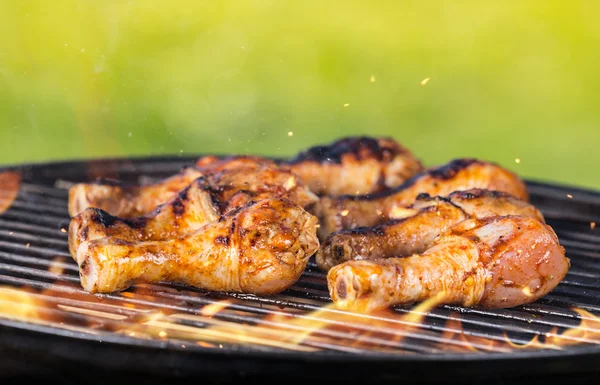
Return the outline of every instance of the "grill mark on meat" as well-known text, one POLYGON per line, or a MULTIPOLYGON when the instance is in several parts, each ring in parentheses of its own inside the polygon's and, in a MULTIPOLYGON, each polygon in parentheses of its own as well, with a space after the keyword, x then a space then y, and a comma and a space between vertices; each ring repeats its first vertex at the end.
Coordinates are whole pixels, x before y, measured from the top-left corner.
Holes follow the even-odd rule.
POLYGON ((86 257, 80 266, 80 270, 81 274, 86 275, 88 275, 90 272, 89 257, 86 257))
POLYGON ((362 160, 366 158, 373 158, 379 161, 388 161, 398 155, 407 152, 402 148, 398 147, 384 146, 380 144, 386 141, 393 141, 389 138, 385 138, 381 141, 371 137, 362 136, 346 138, 333 142, 329 145, 317 146, 312 147, 300 153, 295 157, 285 163, 295 164, 307 161, 312 161, 320 163, 328 163, 341 164, 344 156, 350 154, 355 156, 358 160, 362 160))
POLYGON ((152 218, 148 217, 139 217, 137 218, 130 218, 122 219, 122 221, 128 225, 130 227, 135 229, 139 229, 143 228, 147 226, 147 222, 152 218))
POLYGON ((93 207, 94 213, 93 217, 92 215, 91 217, 92 221, 93 221, 100 224, 105 227, 110 227, 114 224, 117 219, 117 217, 111 215, 105 211, 100 209, 94 208, 93 207))
POLYGON ((229 246, 230 240, 231 239, 227 236, 216 236, 214 240, 215 244, 219 245, 228 246, 229 246))
POLYGON ((181 217, 185 212, 185 206, 183 203, 184 200, 187 200, 187 189, 183 191, 182 190, 182 195, 180 195, 178 199, 174 200, 171 205, 172 206, 172 210, 175 217, 181 217))
POLYGON ((457 173, 473 164, 480 163, 477 159, 459 159, 453 160, 447 164, 437 168, 433 169, 428 172, 430 176, 439 180, 446 180, 450 179, 456 175, 457 173))
MULTIPOLYGON (((387 197, 403 190, 407 189, 423 178, 429 176, 439 181, 444 181, 452 178, 460 171, 474 164, 485 164, 482 161, 470 158, 464 159, 455 159, 444 165, 437 168, 431 169, 418 174, 412 177, 397 187, 374 193, 361 195, 340 195, 337 200, 364 201, 376 200, 378 199, 387 197)), ((494 163, 486 162, 492 164, 494 163)))
POLYGON ((476 189, 470 189, 472 190, 461 191, 457 191, 450 194, 449 198, 456 197, 467 200, 475 199, 484 197, 499 198, 509 198, 513 196, 505 192, 496 190, 476 189))

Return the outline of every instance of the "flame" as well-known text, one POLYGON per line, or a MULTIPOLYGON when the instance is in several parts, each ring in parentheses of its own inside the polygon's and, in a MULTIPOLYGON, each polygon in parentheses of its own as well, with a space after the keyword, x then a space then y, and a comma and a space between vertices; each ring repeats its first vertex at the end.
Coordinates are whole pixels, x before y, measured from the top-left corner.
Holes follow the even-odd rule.
POLYGON ((4 172, 0 172, 0 214, 4 213, 7 210, 11 207, 19 192, 21 183, 21 177, 19 173, 11 171, 6 171, 4 172))
POLYGON ((9 319, 22 321, 39 319, 40 315, 38 311, 42 303, 33 297, 29 291, 23 288, 17 289, 10 287, 0 287, 0 314, 1 316, 9 319))
POLYGON ((203 316, 207 317, 211 317, 232 304, 234 302, 231 300, 222 300, 224 301, 215 302, 208 305, 202 308, 201 313, 203 316))
MULTIPOLYGON (((572 309, 579 324, 561 332, 557 327, 543 333, 536 330, 529 336, 509 337, 508 332, 492 335, 473 328, 465 328, 471 321, 451 312, 444 325, 428 323, 431 312, 444 300, 444 292, 409 309, 388 310, 368 313, 343 311, 334 304, 320 306, 318 302, 306 299, 302 302, 313 311, 285 308, 232 298, 214 301, 206 293, 194 292, 182 296, 176 288, 148 285, 136 285, 133 290, 104 296, 96 296, 86 293, 75 283, 57 282, 39 290, 25 287, 0 287, 0 318, 33 323, 49 324, 55 327, 98 333, 105 332, 119 333, 128 337, 163 340, 177 340, 205 348, 221 348, 225 345, 240 345, 247 344, 299 351, 335 350, 353 353, 375 351, 411 354, 411 343, 433 352, 451 351, 459 353, 488 352, 507 352, 525 349, 563 349, 570 346, 584 344, 600 344, 600 317, 582 309, 572 309)), ((64 257, 56 257, 50 265, 48 270, 58 276, 69 266, 64 257)))

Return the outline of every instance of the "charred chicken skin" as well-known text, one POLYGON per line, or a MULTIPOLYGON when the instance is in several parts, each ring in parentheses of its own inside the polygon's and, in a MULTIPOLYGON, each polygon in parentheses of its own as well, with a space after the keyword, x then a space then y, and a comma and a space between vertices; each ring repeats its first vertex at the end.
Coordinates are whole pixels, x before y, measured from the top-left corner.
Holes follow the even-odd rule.
POLYGON ((292 285, 301 275, 311 255, 317 250, 319 243, 316 233, 317 218, 307 212, 301 207, 287 200, 276 198, 269 198, 232 211, 217 220, 181 237, 165 241, 135 242, 109 237, 83 242, 78 248, 75 257, 80 269, 81 285, 90 293, 105 293, 123 290, 135 283, 165 281, 178 282, 208 290, 262 294, 272 294, 280 292, 292 285))
POLYGON ((285 198, 303 207, 313 204, 317 198, 313 193, 309 191, 295 175, 274 165, 258 165, 254 164, 224 169, 219 172, 200 177, 195 180, 168 202, 157 207, 152 213, 137 218, 121 218, 111 215, 102 209, 88 208, 71 220, 69 227, 69 248, 73 256, 80 244, 86 241, 109 236, 129 241, 153 241, 166 240, 184 235, 210 222, 218 219, 221 215, 251 202, 271 197, 285 198))
POLYGON ((333 266, 352 259, 373 259, 406 256, 423 252, 430 248, 437 236, 444 233, 453 226, 469 218, 481 219, 492 216, 521 215, 544 221, 542 214, 533 205, 502 192, 477 189, 453 192, 447 197, 432 197, 426 194, 419 195, 415 203, 404 211, 403 215, 414 209, 414 215, 400 219, 394 219, 378 226, 342 230, 329 235, 316 255, 316 262, 320 268, 327 271, 333 266))
POLYGON ((124 185, 114 181, 102 180, 91 183, 79 183, 69 189, 68 210, 72 218, 89 207, 99 208, 113 215, 126 218, 137 217, 151 212, 159 205, 174 197, 194 180, 203 175, 200 171, 192 167, 186 167, 180 173, 153 184, 145 185, 124 185))
POLYGON ((194 167, 187 167, 177 174, 153 184, 145 185, 124 185, 114 181, 102 180, 91 183, 82 183, 74 185, 69 192, 69 215, 73 217, 89 207, 101 209, 114 216, 125 218, 134 218, 151 213, 160 205, 176 197, 178 193, 189 185, 194 180, 204 175, 213 174, 225 171, 243 168, 249 173, 270 166, 275 167, 275 163, 266 159, 250 156, 235 156, 220 158, 213 156, 207 156, 194 167))
POLYGON ((505 308, 533 302, 548 293, 560 283, 569 269, 570 263, 553 229, 535 218, 518 216, 497 216, 484 219, 468 219, 454 226, 445 234, 436 239, 434 246, 423 253, 403 258, 393 258, 370 260, 352 260, 333 267, 327 275, 329 291, 334 302, 341 308, 368 311, 385 308, 398 304, 409 304, 440 295, 444 298, 443 303, 460 305, 466 307, 505 308))
POLYGON ((431 169, 415 176, 400 186, 382 193, 357 196, 322 197, 315 212, 321 220, 321 226, 318 231, 321 239, 338 230, 368 226, 374 226, 385 222, 389 219, 413 215, 411 211, 407 213, 405 209, 407 205, 411 205, 420 194, 426 193, 432 196, 446 196, 456 191, 462 191, 472 189, 484 189, 505 192, 523 200, 528 200, 528 193, 524 182, 515 174, 493 163, 472 159, 456 159, 442 166, 431 169))
MULTIPOLYGON (((370 193, 380 191, 397 186, 424 169, 421 162, 407 149, 391 138, 349 137, 331 143, 327 145, 312 147, 290 159, 280 160, 278 164, 289 169, 300 177, 311 190, 318 195, 339 195, 348 194, 353 195, 370 193)), ((221 158, 214 156, 206 156, 199 159, 195 165, 201 169, 205 167, 213 169, 226 162, 253 162, 274 163, 274 160, 246 155, 221 158)))
POLYGON ((319 195, 356 195, 376 192, 400 185, 408 179, 423 170, 423 165, 410 151, 391 138, 349 137, 334 142, 324 146, 316 146, 300 153, 292 159, 284 161, 309 187, 314 192, 319 195))

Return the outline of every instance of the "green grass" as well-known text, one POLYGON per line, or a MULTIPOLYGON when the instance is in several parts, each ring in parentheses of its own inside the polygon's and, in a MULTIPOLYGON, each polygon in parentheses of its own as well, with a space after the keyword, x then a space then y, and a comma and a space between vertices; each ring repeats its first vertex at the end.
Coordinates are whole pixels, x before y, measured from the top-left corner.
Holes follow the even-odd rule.
POLYGON ((177 153, 251 153, 269 155, 290 155, 308 146, 355 134, 391 135, 410 148, 429 166, 458 157, 471 156, 498 162, 526 177, 600 189, 600 76, 597 68, 600 45, 600 1, 399 1, 377 2, 329 1, 67 1, 4 1, 0 2, 0 164, 63 159, 177 153))

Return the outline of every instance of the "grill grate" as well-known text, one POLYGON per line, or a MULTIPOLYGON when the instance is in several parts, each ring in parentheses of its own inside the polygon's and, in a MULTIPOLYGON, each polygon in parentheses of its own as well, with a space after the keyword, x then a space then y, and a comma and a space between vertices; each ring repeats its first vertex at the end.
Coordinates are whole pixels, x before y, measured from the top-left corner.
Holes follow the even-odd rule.
MULTIPOLYGON (((124 292, 97 296, 89 295, 79 287, 78 269, 67 250, 67 189, 71 182, 88 180, 91 171, 129 181, 158 179, 174 173, 194 159, 176 158, 148 159, 115 160, 28 165, 21 168, 23 179, 19 195, 9 210, 0 216, 0 287, 27 290, 26 297, 40 320, 27 322, 19 318, 1 316, 8 309, 23 305, 23 297, 0 296, 0 325, 11 330, 34 330, 55 336, 163 348, 174 348, 203 353, 218 351, 248 354, 305 354, 339 356, 382 357, 404 359, 482 355, 488 357, 513 356, 521 351, 506 343, 507 334, 513 344, 527 344, 535 336, 542 340, 558 336, 568 342, 584 342, 563 346, 560 352, 600 353, 599 330, 589 330, 583 335, 572 336, 561 334, 562 330, 579 326, 582 317, 573 307, 600 314, 600 194, 572 188, 529 182, 532 203, 538 206, 557 233, 572 263, 572 268, 563 282, 552 292, 534 304, 499 310, 467 309, 454 306, 441 306, 428 312, 423 322, 413 317, 419 313, 409 308, 395 308, 397 317, 381 326, 377 317, 365 316, 341 320, 335 310, 322 308, 330 302, 324 275, 312 261, 300 280, 291 288, 280 295, 267 297, 222 293, 210 293, 174 284, 138 285, 124 292), (319 310, 336 315, 325 319, 332 328, 320 329, 319 338, 304 337, 301 344, 277 339, 281 333, 304 333, 308 321, 319 310), (263 326, 263 335, 253 335, 253 326, 263 326), (214 307, 223 307, 215 314, 205 315, 214 307), (288 322, 284 315, 292 315, 297 322, 288 322), (374 333, 371 324, 379 325, 374 333), (599 223, 597 230, 591 222, 599 223)), ((526 351, 530 355, 554 354, 542 349, 526 351)))

